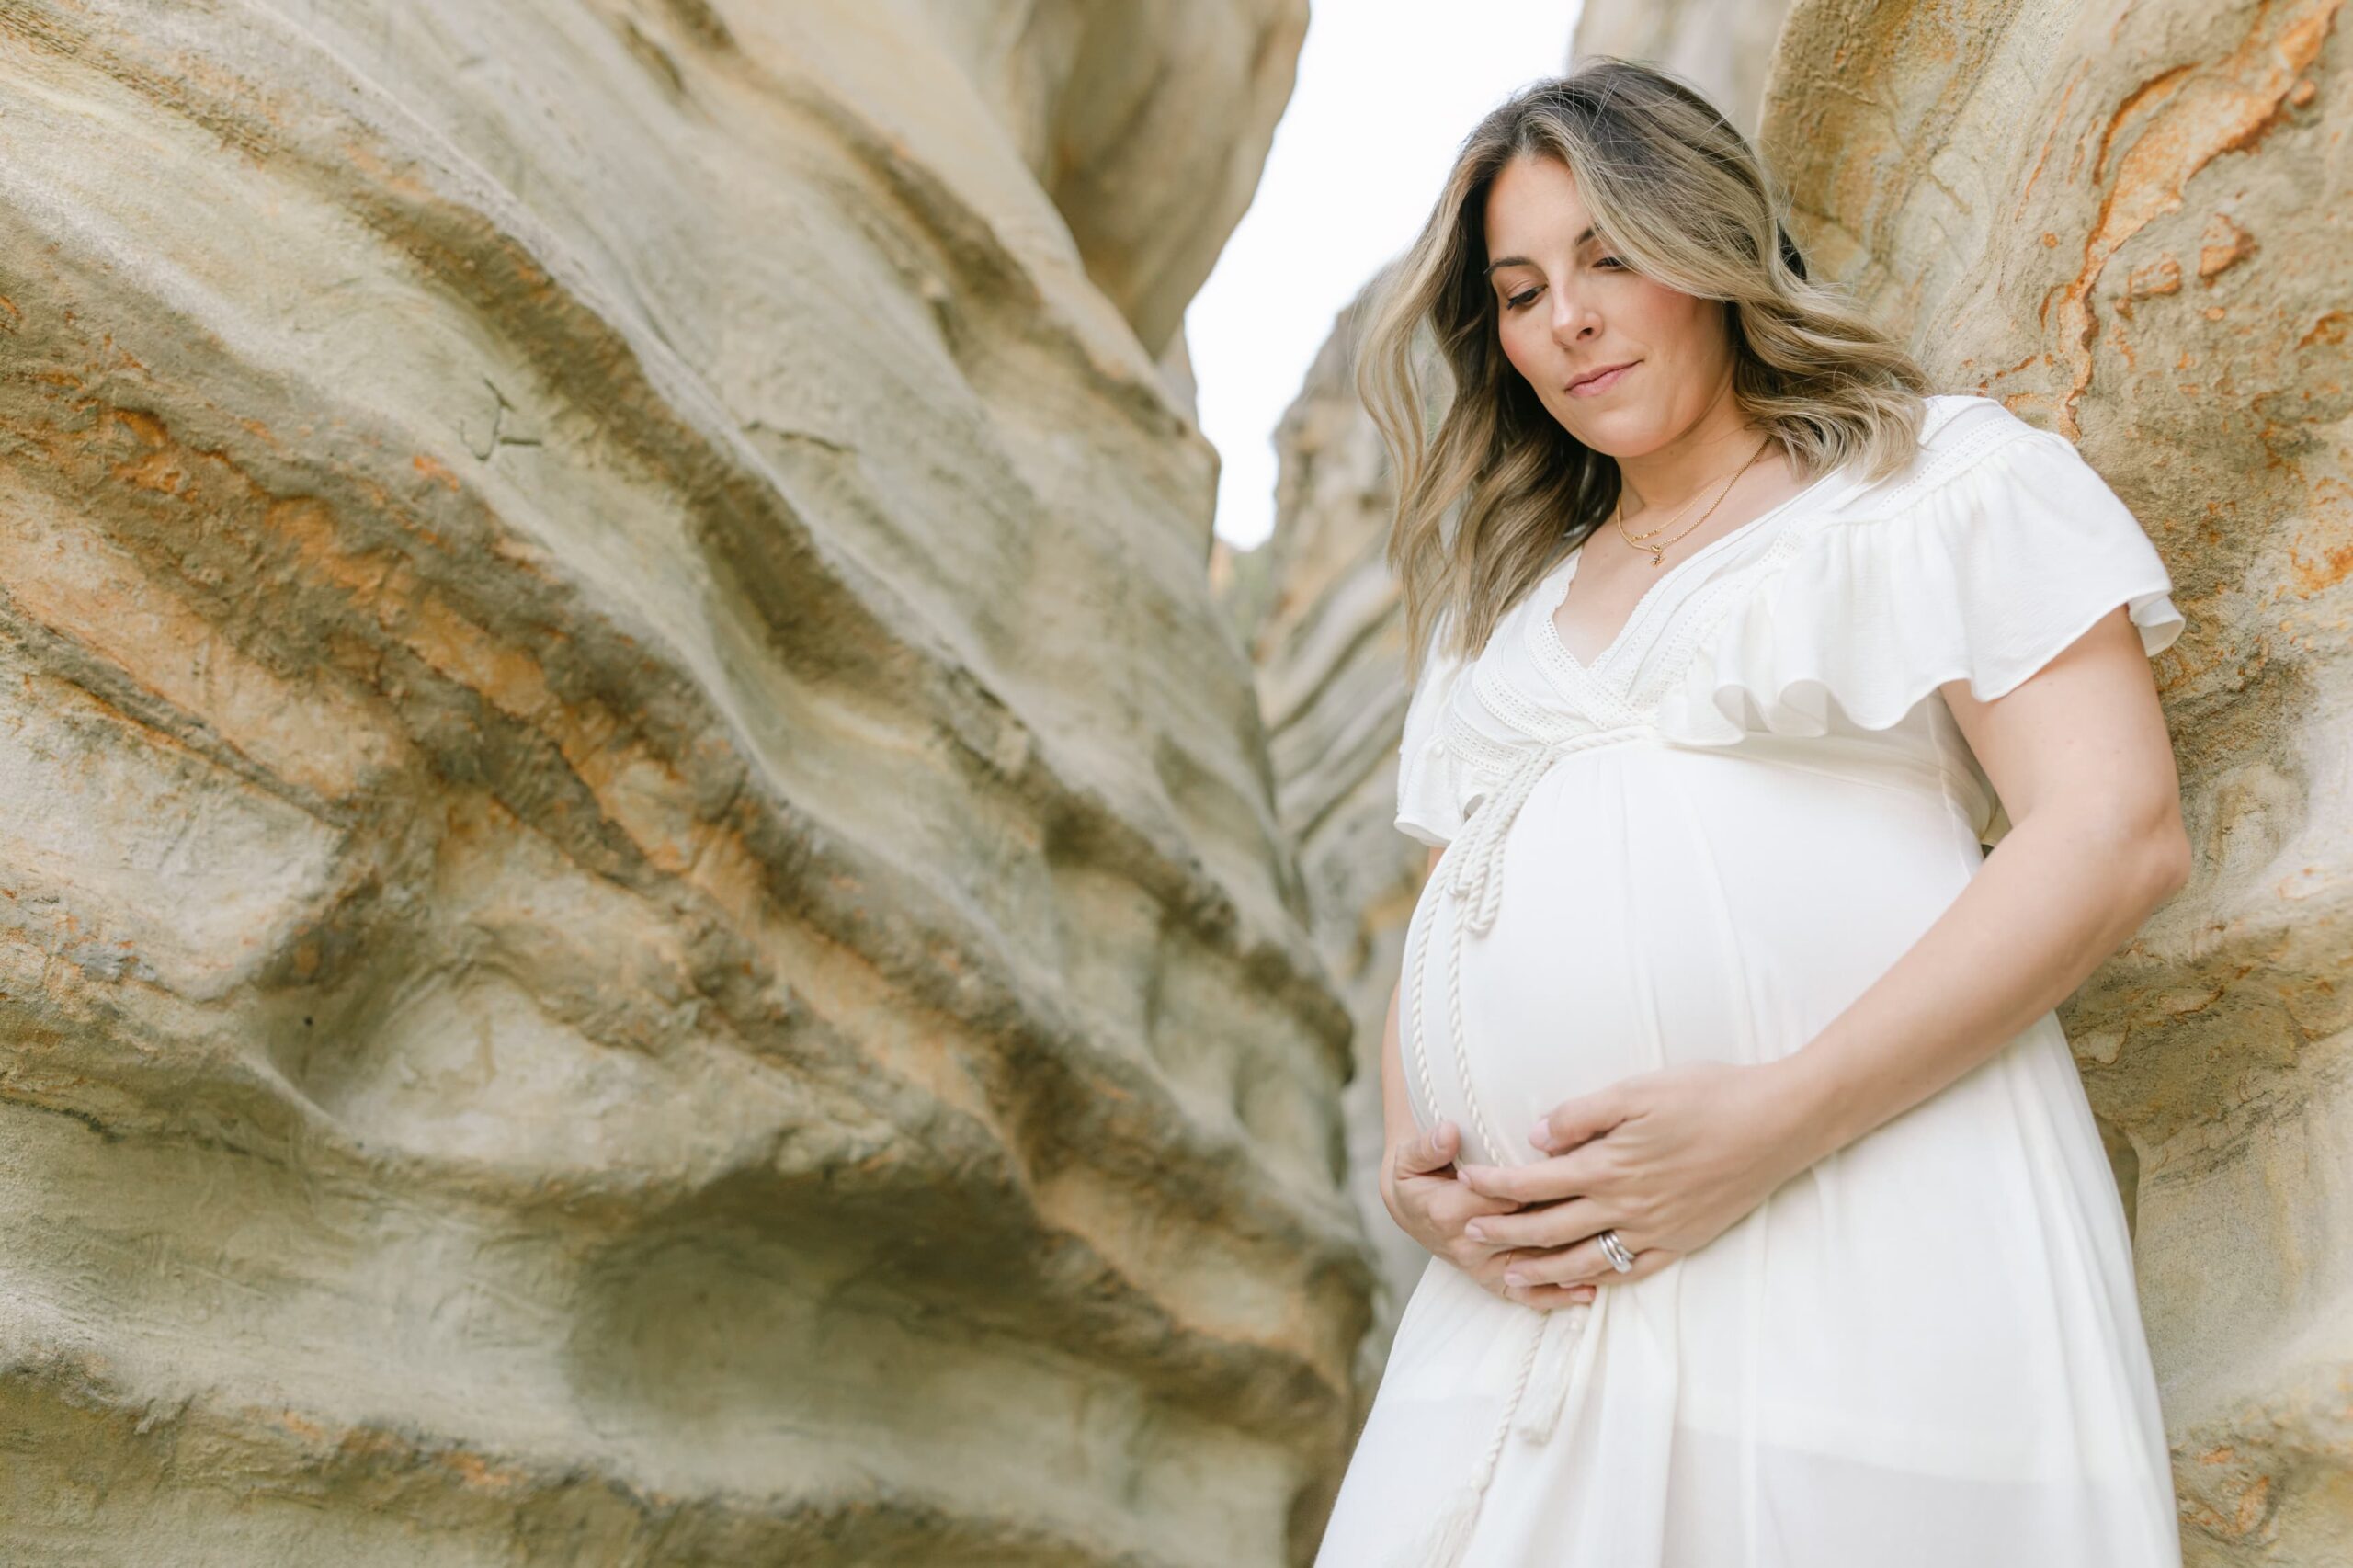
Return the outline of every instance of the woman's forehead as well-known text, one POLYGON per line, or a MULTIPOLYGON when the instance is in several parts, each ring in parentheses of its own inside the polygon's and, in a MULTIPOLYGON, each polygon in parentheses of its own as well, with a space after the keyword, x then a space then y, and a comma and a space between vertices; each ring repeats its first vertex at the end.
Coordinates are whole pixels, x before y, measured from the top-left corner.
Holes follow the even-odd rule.
POLYGON ((1573 174, 1556 159, 1525 154, 1500 167, 1486 195, 1482 224, 1492 256, 1552 248, 1573 249, 1593 235, 1596 228, 1580 198, 1573 174))

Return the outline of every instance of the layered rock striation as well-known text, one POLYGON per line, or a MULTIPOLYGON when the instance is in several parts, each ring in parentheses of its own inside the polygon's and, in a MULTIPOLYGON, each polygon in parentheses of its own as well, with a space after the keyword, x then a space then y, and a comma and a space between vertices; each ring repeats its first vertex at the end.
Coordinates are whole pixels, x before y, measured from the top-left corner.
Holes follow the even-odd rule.
POLYGON ((1373 1274, 1339 1177, 1349 1022, 1306 930, 1307 903, 1275 812, 1248 669, 1203 580, 1215 460, 1155 362, 1254 177, 1305 21, 1297 0, 1176 6, 767 6, 681 0, 345 6, 26 0, 0 18, 0 1559, 84 1563, 1301 1562, 1343 1457, 1373 1274), (1148 49, 1154 71, 1107 81, 1099 62, 1148 49))

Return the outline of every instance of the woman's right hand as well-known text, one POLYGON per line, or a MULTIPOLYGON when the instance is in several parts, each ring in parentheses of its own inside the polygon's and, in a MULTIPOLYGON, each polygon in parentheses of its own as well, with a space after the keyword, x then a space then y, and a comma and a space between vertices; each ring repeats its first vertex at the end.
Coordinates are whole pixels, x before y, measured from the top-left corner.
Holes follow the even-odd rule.
MULTIPOLYGON (((1394 1222, 1427 1251, 1451 1263, 1497 1297, 1517 1301, 1518 1297, 1503 1281, 1504 1269, 1526 1249, 1472 1240, 1462 1233, 1466 1221, 1481 1216, 1515 1211, 1523 1206, 1515 1201, 1480 1194, 1457 1178, 1453 1165, 1460 1147, 1460 1130, 1451 1120, 1441 1120, 1430 1135, 1411 1137, 1389 1151, 1381 1174, 1381 1195, 1394 1222)), ((1594 1287, 1587 1284, 1574 1299, 1590 1300, 1594 1287)))

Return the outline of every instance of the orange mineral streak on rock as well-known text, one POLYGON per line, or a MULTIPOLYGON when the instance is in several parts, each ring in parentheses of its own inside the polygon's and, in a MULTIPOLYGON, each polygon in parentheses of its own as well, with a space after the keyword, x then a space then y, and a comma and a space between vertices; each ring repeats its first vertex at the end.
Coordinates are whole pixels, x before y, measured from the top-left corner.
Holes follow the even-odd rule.
POLYGON ((2247 1485, 2241 1489, 2240 1500, 2233 1517, 2234 1528, 2242 1535, 2255 1532, 2270 1513, 2271 1480, 2268 1475, 2258 1475, 2247 1485))
POLYGON ((2195 67, 2184 63, 2146 81, 2126 97, 2104 126, 2094 161, 2093 178, 2096 185, 2108 179, 2108 163, 2114 142, 2123 131, 2154 112, 2178 89, 2183 81, 2191 74, 2195 67))
POLYGON ((2210 285, 2217 275, 2252 256, 2257 248, 2252 237, 2225 214, 2217 212, 2211 218, 2203 236, 2196 272, 2201 281, 2210 285))
POLYGON ((429 665, 451 680, 473 689, 499 711, 523 722, 536 723, 556 712, 563 706, 551 695, 542 665, 529 652, 503 640, 455 609, 449 602, 426 589, 404 599, 397 607, 380 601, 383 608, 393 611, 387 628, 429 665))
POLYGON ((318 675, 300 684, 283 678, 249 655, 161 579, 78 520, 58 517, 54 500, 0 474, 0 573, 18 610, 119 671, 123 677, 207 728, 212 736, 269 772, 330 800, 348 797, 369 777, 398 765, 407 752, 402 737, 352 695, 318 675))
POLYGON ((127 431, 149 449, 145 454, 117 463, 111 471, 115 478, 136 488, 176 497, 186 495, 193 483, 192 467, 185 459, 190 455, 173 440, 163 420, 137 409, 100 405, 97 421, 85 432, 60 432, 69 439, 79 438, 94 444, 111 442, 118 428, 127 431))
MULTIPOLYGON (((770 946, 794 939, 782 928, 773 897, 771 867, 730 821, 707 821, 676 762, 639 738, 632 724, 600 703, 565 699, 553 689, 540 658, 464 612, 404 561, 346 551, 325 510, 306 500, 273 506, 270 519, 307 574, 338 587, 387 633, 440 676, 478 694, 495 711, 548 737, 603 813, 655 870, 677 878, 710 902, 731 925, 770 946)), ((949 1050, 946 1031, 936 1031, 916 1050, 877 1052, 885 1063, 970 1113, 986 1110, 949 1050)), ((804 970, 841 983, 852 972, 870 979, 868 966, 841 954, 804 970)), ((888 997, 879 989, 858 1004, 870 1015, 880 1013, 888 997)))
POLYGON ((2298 348, 2310 347, 2317 343, 2334 346, 2345 341, 2347 318, 2345 312, 2331 310, 2316 318, 2312 327, 2297 339, 2298 348))
POLYGON ((480 1453, 464 1449, 437 1454, 438 1462, 454 1473, 471 1489, 505 1495, 533 1488, 535 1483, 526 1472, 496 1464, 480 1453))
POLYGON ((2309 598, 2337 586, 2353 569, 2353 540, 2325 542, 2310 553, 2290 544, 2290 558, 2296 591, 2301 597, 2309 598))
MULTIPOLYGON (((342 591, 358 611, 438 675, 478 694, 491 709, 548 738, 607 820, 625 836, 651 868, 694 890, 728 924, 771 956, 796 950, 797 990, 826 1017, 890 1017, 896 1005, 889 985, 858 953, 814 938, 778 909, 773 865, 745 839, 733 816, 709 821, 678 762, 642 739, 634 723, 598 702, 569 699, 555 690, 540 658, 460 608, 416 566, 382 551, 348 551, 331 513, 309 497, 273 504, 267 520, 304 575, 342 591)), ((870 1029, 864 1045, 881 1068, 927 1089, 945 1104, 995 1126, 995 1111, 960 1055, 954 1029, 929 1019, 921 1028, 870 1029)))
POLYGON ((2155 219, 2180 207, 2187 181, 2223 153, 2252 151, 2288 107, 2300 74, 2314 62, 2345 0, 2307 0, 2300 6, 2260 9, 2247 35, 2232 53, 2207 68, 2174 67, 2141 85, 2118 107, 2102 133, 2094 179, 2100 179, 2112 145, 2125 143, 2127 128, 2141 121, 2116 164, 2113 185, 2102 197, 2094 223, 2085 238, 2081 269, 2063 290, 2059 335, 2074 363, 2072 380, 2058 406, 2063 430, 2071 439, 2081 438, 2075 407, 2095 370, 2091 347, 2100 329, 2092 299, 2106 267, 2118 250, 2155 219), (2266 26, 2276 15, 2280 20, 2276 32, 2266 26))
MULTIPOLYGON (((2182 285, 2181 268, 2176 257, 2166 253, 2154 262, 2133 268, 2128 276, 2125 288, 2117 301, 2118 314, 2128 321, 2131 319, 2133 301, 2178 292, 2182 285)), ((2125 347, 2120 337, 2119 347, 2121 352, 2125 347)))
POLYGON ((285 1410, 277 1414, 274 1419, 278 1426, 313 1443, 324 1444, 330 1436, 324 1426, 291 1410, 285 1410))
MULTIPOLYGON (((2077 88, 2086 77, 2087 66, 2080 62, 2069 72, 2050 119, 2050 129, 2037 151, 2033 165, 2022 185, 2012 210, 2022 214, 2058 141, 2062 128, 2068 123, 2067 109, 2077 88)), ((2059 241, 2056 233, 2045 233, 2043 242, 2046 246, 2055 246, 2059 241)), ((2081 149, 2079 143, 2070 167, 2070 178, 2080 159, 2081 149)))
POLYGON ((440 483, 448 490, 455 492, 460 488, 460 483, 456 475, 438 460, 428 455, 417 454, 411 460, 416 471, 426 477, 440 483))

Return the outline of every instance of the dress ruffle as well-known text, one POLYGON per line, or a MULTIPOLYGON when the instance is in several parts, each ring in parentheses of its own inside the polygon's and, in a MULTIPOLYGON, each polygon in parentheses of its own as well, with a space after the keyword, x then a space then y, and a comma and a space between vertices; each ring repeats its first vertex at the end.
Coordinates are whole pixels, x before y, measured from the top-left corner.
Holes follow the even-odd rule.
POLYGON ((1431 648, 1412 690, 1402 735, 1394 825, 1401 832, 1430 847, 1443 847, 1463 829, 1466 804, 1477 789, 1469 767, 1443 740, 1440 719, 1470 662, 1448 649, 1450 610, 1442 609, 1434 627, 1431 648))
MULTIPOLYGON (((2151 658, 2170 647, 2185 628, 2165 564, 2131 511, 2064 437, 2026 424, 1988 398, 1937 399, 1937 434, 1913 464, 1797 520, 1757 559, 1703 588, 1669 640, 1670 664, 1635 695, 1631 712, 1672 743, 1724 747, 1753 734, 1816 738, 1841 725, 1882 731, 1901 722, 1942 684, 1961 678, 1982 701, 2009 693, 2121 604, 2151 658)), ((1442 609, 1431 653, 1411 695, 1400 750, 1395 827, 1421 844, 1440 848, 1463 831, 1469 808, 1501 777, 1448 719, 1451 707, 1478 699, 1458 689, 1473 664, 1446 651, 1447 614, 1442 609)), ((1987 842, 2005 831, 2007 817, 1995 801, 1987 842)))
POLYGON ((1407 835, 1430 847, 1443 847, 1462 830, 1465 816, 1458 803, 1470 790, 1461 775, 1462 767, 1446 748, 1433 741, 1420 750, 1417 760, 1410 759, 1401 767, 1399 799, 1394 825, 1407 835))
POLYGON ((2135 517, 2066 439, 2002 415, 2011 433, 1959 473, 1890 507, 1865 494, 1789 535, 1699 634, 1688 664, 1659 700, 1653 720, 1668 738, 1691 744, 1730 745, 1751 733, 1818 737, 1838 718, 1869 730, 1891 727, 1942 683, 1962 677, 1980 700, 2007 694, 2120 603, 2151 657, 2169 647, 2184 628, 2165 565, 2135 517))

